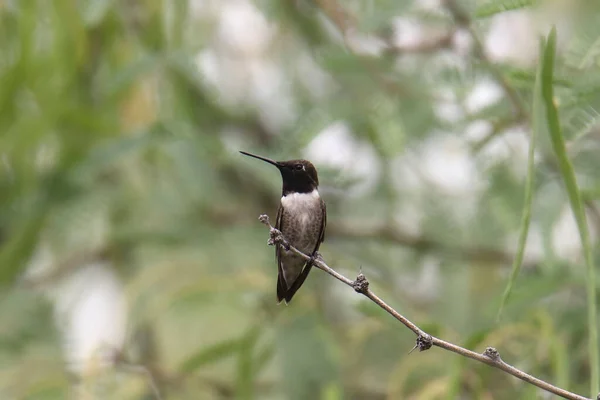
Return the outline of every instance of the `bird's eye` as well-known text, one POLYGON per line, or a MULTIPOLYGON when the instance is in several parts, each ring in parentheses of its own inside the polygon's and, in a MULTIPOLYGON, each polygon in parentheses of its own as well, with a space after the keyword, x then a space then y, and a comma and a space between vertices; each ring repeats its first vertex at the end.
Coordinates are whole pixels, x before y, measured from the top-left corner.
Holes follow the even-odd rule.
POLYGON ((296 164, 294 167, 295 170, 303 170, 304 168, 302 164, 296 164))

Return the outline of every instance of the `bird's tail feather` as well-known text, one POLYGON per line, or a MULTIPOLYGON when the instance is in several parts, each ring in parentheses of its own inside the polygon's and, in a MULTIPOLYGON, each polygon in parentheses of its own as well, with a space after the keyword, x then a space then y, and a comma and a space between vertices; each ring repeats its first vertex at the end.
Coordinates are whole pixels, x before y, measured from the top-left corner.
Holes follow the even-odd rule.
POLYGON ((313 266, 309 264, 305 266, 300 274, 292 284, 288 290, 284 277, 280 274, 278 274, 277 291, 278 303, 285 299, 286 304, 289 304, 291 300, 297 291, 303 284, 307 277, 312 267, 313 266))

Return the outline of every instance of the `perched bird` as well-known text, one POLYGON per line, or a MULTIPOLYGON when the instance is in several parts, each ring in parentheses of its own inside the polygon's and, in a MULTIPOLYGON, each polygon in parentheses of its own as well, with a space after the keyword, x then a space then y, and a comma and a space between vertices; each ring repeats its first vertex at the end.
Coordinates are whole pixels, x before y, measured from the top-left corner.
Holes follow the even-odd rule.
MULTIPOLYGON (((277 167, 281 174, 283 183, 281 200, 277 215, 275 228, 281 231, 284 237, 291 246, 314 258, 324 238, 326 223, 326 207, 318 192, 319 181, 316 169, 311 162, 304 160, 276 161, 242 151, 242 154, 262 160, 277 167)), ((312 263, 278 245, 276 249, 276 255, 278 267, 277 292, 278 303, 284 300, 288 304, 296 292, 303 284, 311 269, 312 263)))

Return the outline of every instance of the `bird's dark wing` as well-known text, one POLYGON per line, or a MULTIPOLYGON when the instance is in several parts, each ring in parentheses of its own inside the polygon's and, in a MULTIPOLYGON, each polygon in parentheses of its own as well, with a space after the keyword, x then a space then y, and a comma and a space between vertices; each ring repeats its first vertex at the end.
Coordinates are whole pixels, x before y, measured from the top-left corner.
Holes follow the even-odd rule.
POLYGON ((325 233, 327 222, 327 217, 326 206, 325 202, 321 199, 320 199, 322 211, 322 219, 323 217, 319 239, 316 244, 316 246, 313 252, 313 254, 318 251, 322 242, 324 241, 325 237, 325 233))
MULTIPOLYGON (((298 277, 293 283, 289 289, 285 294, 285 299, 288 304, 296 292, 302 285, 307 277, 312 267, 313 264, 307 263, 298 277)), ((326 207, 324 201, 320 198, 322 213, 322 222, 319 234, 319 238, 316 243, 315 247, 311 255, 313 257, 320 247, 321 243, 324 241, 327 218, 326 207)), ((278 289, 279 287, 279 279, 278 281, 278 289)))
MULTIPOLYGON (((281 246, 277 244, 276 249, 276 256, 278 268, 277 289, 277 294, 278 302, 281 302, 285 297, 287 290, 287 285, 286 285, 283 273, 281 261, 281 246)), ((282 232, 282 224, 283 220, 282 218, 283 212, 283 205, 279 205, 276 221, 275 228, 282 232)))

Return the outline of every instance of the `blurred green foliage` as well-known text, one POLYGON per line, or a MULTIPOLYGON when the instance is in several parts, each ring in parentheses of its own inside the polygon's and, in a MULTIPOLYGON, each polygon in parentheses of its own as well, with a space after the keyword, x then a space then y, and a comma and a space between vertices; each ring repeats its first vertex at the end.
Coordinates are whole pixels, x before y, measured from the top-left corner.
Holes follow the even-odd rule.
MULTIPOLYGON (((540 136, 531 217, 541 230, 544 254, 521 270, 499 324, 495 318, 513 258, 506 246, 515 242, 523 205, 524 179, 511 172, 511 159, 489 166, 475 145, 472 153, 486 184, 468 215, 454 212, 458 203, 434 186, 416 196, 397 187, 396 159, 427 140, 441 140, 431 132, 459 135, 474 121, 485 120, 502 129, 515 123, 509 98, 453 121, 440 118, 434 107, 440 88, 463 100, 481 78, 489 76, 488 65, 471 53, 465 70, 445 61, 445 51, 411 55, 409 67, 398 68, 398 53, 374 57, 352 53, 331 32, 336 16, 317 6, 334 2, 260 0, 255 3, 278 32, 270 57, 283 68, 298 109, 293 121, 273 129, 257 105, 228 105, 197 67, 197 54, 215 43, 215 18, 195 13, 186 1, 154 0, 120 1, 101 0, 7 1, 0 2, 0 397, 4 399, 63 399, 69 396, 76 381, 83 386, 81 398, 153 399, 147 374, 130 365, 145 367, 165 399, 506 399, 539 397, 537 390, 505 374, 437 349, 407 356, 415 336, 376 307, 316 269, 289 307, 275 305, 276 267, 272 248, 266 248, 267 231, 256 221, 260 213, 275 215, 281 182, 275 172, 236 154, 238 147, 278 159, 293 158, 325 128, 338 120, 347 121, 355 137, 373 147, 381 172, 372 190, 350 197, 340 195, 354 184, 343 168, 318 167, 326 195, 330 224, 322 252, 329 264, 351 278, 362 268, 376 293, 428 332, 476 351, 495 346, 505 361, 566 389, 585 394, 590 390, 585 262, 560 259, 553 253, 551 233, 562 206, 568 202, 548 137, 540 136), (130 314, 121 362, 112 370, 76 377, 68 371, 56 301, 64 289, 61 283, 85 264, 107 260, 124 283, 130 314), (300 58, 309 56, 331 77, 335 87, 318 98, 304 85, 300 58), (423 208, 422 231, 413 235, 394 217, 400 208, 417 202, 423 208), (439 262, 437 286, 429 291, 409 290, 433 255, 439 262), (25 272, 41 247, 53 254, 46 272, 32 280, 25 272)), ((555 61, 554 95, 570 157, 587 208, 594 210, 600 191, 597 125, 600 113, 599 27, 597 4, 584 2, 570 41, 555 61)), ((360 31, 380 34, 389 30, 392 15, 411 16, 440 29, 451 29, 456 22, 446 13, 428 13, 414 9, 412 1, 356 1, 344 3, 360 31)), ((492 15, 532 5, 532 1, 463 1, 476 29, 484 31, 492 15)), ((529 107, 533 102, 536 69, 498 64, 499 72, 529 107)))

